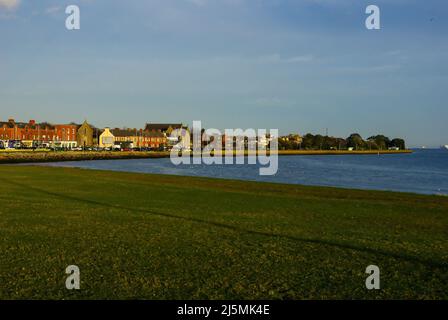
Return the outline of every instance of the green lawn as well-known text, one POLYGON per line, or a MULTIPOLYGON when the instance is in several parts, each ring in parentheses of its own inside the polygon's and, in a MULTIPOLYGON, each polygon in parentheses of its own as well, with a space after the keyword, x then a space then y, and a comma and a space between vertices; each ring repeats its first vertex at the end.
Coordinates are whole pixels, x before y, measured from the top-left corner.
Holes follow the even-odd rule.
POLYGON ((168 176, 105 172, 63 168, 19 167, 2 165, 0 169, 0 299, 297 299, 379 299, 448 298, 448 199, 443 197, 381 192, 364 191, 168 176), (73 263, 81 268, 81 291, 65 290, 65 268, 73 263), (381 290, 368 291, 365 287, 365 268, 373 263, 381 268, 381 290))

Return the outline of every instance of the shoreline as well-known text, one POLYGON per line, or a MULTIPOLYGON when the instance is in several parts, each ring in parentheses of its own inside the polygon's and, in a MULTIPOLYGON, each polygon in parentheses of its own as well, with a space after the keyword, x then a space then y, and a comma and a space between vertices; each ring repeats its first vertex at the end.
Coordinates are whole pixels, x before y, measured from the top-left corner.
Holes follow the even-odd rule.
MULTIPOLYGON (((177 177, 184 178, 193 178, 215 180, 221 180, 227 182, 243 182, 284 186, 295 186, 307 188, 318 188, 333 189, 341 191, 344 190, 348 192, 355 191, 388 193, 405 194, 411 196, 440 197, 448 199, 448 194, 430 193, 417 192, 413 191, 397 190, 374 188, 368 188, 344 186, 295 183, 291 182, 267 181, 260 180, 229 177, 220 177, 193 175, 183 175, 171 173, 136 172, 136 171, 117 170, 106 168, 93 168, 73 166, 62 166, 54 165, 56 166, 47 165, 44 163, 39 163, 30 163, 28 166, 55 168, 66 168, 84 170, 99 172, 108 172, 112 174, 117 173, 125 173, 138 175, 161 176, 167 176, 175 178, 177 177)), ((27 166, 27 163, 23 163, 23 166, 27 166)), ((17 165, 21 167, 21 164, 17 165)))
MULTIPOLYGON (((98 152, 60 151, 56 152, 50 151, 0 151, 0 164, 32 163, 53 162, 79 161, 100 160, 112 160, 135 159, 147 159, 170 158, 170 152, 141 152, 137 151, 127 152, 98 152)), ((397 151, 393 150, 351 151, 345 150, 341 151, 335 150, 281 150, 276 153, 280 156, 315 155, 381 155, 404 154, 412 154, 413 150, 401 150, 397 151)), ((241 153, 234 152, 234 156, 248 156, 248 151, 241 153)))

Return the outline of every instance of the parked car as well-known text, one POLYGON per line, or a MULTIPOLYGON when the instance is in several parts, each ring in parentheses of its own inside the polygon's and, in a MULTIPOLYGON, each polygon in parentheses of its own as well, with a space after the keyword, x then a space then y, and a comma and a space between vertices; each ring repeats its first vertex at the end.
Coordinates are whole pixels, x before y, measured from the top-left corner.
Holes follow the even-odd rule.
POLYGON ((22 145, 20 141, 9 141, 9 143, 8 147, 12 149, 21 149, 22 145))

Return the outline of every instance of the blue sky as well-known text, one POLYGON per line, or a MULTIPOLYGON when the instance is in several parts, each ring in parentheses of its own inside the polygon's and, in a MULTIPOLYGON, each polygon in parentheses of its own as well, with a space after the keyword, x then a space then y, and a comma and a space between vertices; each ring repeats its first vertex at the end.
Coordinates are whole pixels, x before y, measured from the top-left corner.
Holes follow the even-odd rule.
POLYGON ((324 133, 327 127, 331 135, 346 137, 354 131, 366 137, 376 133, 405 138, 410 146, 435 146, 448 143, 448 65, 446 59, 448 55, 448 2, 443 0, 191 0, 68 0, 0 0, 0 119, 12 117, 22 121, 81 122, 86 119, 98 126, 141 127, 147 122, 190 122, 200 119, 206 127, 227 128, 279 128, 281 133, 324 133), (364 27, 365 9, 368 4, 377 4, 381 9, 382 30, 370 31, 364 27), (81 31, 65 30, 65 6, 76 3, 81 8, 81 31))

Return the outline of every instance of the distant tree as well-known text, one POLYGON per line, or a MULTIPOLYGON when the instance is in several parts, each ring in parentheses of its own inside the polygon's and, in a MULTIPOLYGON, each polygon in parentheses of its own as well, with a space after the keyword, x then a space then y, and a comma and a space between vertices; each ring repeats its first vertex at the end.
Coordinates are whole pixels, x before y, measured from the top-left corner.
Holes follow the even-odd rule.
POLYGON ((292 150, 296 150, 301 148, 302 138, 297 134, 290 134, 288 137, 289 143, 290 141, 290 146, 292 150))
POLYGON ((323 136, 319 134, 317 135, 315 135, 314 138, 313 145, 314 149, 322 150, 323 149, 324 141, 324 136, 323 136))
POLYGON ((303 137, 302 146, 303 149, 314 149, 314 135, 313 135, 309 133, 303 137))
POLYGON ((369 150, 379 150, 379 148, 375 141, 372 139, 368 139, 366 142, 366 148, 369 150))
POLYGON ((347 141, 345 139, 341 138, 337 138, 336 140, 337 144, 337 149, 340 150, 347 149, 347 141))
POLYGON ((290 140, 290 138, 288 137, 280 137, 278 141, 278 148, 281 150, 295 150, 299 148, 299 144, 294 140, 290 140))
POLYGON ((278 141, 278 146, 279 150, 287 150, 287 141, 284 139, 280 138, 278 141))
POLYGON ((397 147, 402 150, 406 149, 405 140, 400 138, 394 138, 390 143, 390 147, 397 147))
POLYGON ((326 150, 335 150, 339 149, 340 139, 335 137, 333 137, 325 136, 324 139, 323 149, 326 150))
POLYGON ((378 149, 381 150, 385 150, 389 148, 391 142, 389 138, 383 135, 375 135, 377 136, 372 136, 368 138, 368 141, 372 141, 376 144, 378 149))
POLYGON ((315 135, 309 133, 302 137, 292 134, 279 138, 278 145, 280 150, 295 150, 299 149, 310 150, 343 150, 351 147, 357 150, 385 150, 391 147, 397 147, 401 149, 405 149, 405 143, 403 139, 397 138, 391 141, 388 137, 381 135, 372 136, 366 141, 357 133, 353 133, 346 139, 320 135, 321 134, 315 135))
POLYGON ((365 143, 361 136, 357 133, 352 133, 347 139, 347 147, 351 147, 355 149, 356 150, 361 150, 365 148, 365 143))

